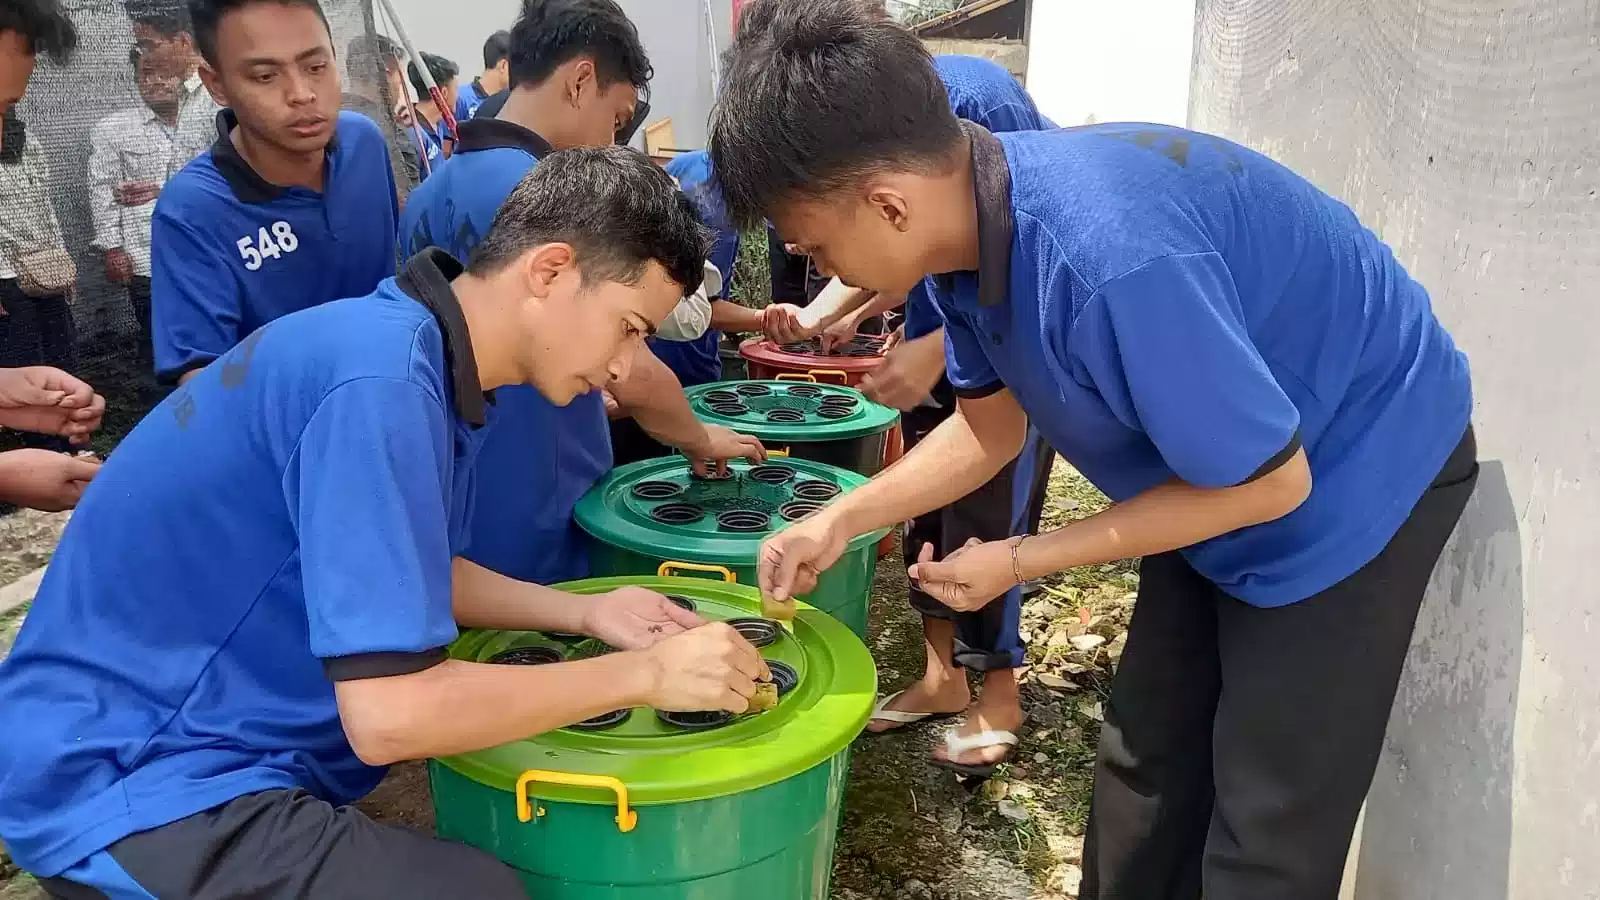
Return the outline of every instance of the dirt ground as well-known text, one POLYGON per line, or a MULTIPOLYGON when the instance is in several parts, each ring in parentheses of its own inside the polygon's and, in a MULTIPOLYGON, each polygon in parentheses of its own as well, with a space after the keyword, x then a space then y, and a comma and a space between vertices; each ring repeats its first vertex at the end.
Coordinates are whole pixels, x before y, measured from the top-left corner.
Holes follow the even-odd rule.
MULTIPOLYGON (((1115 659, 1119 657, 1137 588, 1134 566, 1120 564, 1070 572, 1052 579, 1024 604, 1023 625, 1029 664, 1023 675, 1028 718, 1013 763, 985 785, 970 788, 925 763, 938 733, 934 726, 857 740, 836 864, 833 893, 836 900, 1051 900, 1076 897, 1082 838, 1103 698, 1115 659)), ((884 692, 914 680, 922 669, 920 623, 905 604, 905 572, 897 554, 880 563, 874 588, 871 642, 884 692)), ((379 820, 426 830, 432 828, 432 809, 422 765, 399 765, 361 808, 379 820)), ((0 519, 0 571, 8 579, 42 563, 62 525, 61 518, 24 513, 0 519)), ((1051 484, 1047 523, 1057 525, 1104 508, 1105 499, 1064 463, 1058 463, 1051 484)), ((29 878, 13 871, 0 855, 0 900, 43 900, 29 878)), ((0 655, 22 617, 0 617, 0 655)))

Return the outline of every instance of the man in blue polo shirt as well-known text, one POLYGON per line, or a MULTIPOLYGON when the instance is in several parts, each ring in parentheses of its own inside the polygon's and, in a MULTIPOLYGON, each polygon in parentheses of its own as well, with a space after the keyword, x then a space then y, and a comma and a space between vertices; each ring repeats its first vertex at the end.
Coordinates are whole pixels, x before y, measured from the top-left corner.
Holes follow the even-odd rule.
MULTIPOLYGON (((421 177, 425 178, 446 159, 445 140, 454 140, 444 129, 443 116, 434 102, 418 67, 418 61, 412 60, 408 66, 408 77, 419 101, 414 107, 415 127, 411 135, 423 162, 421 177)), ((424 65, 443 94, 447 104, 453 107, 457 97, 459 68, 453 61, 424 51, 420 53, 424 65)))
MULTIPOLYGON (((639 94, 650 77, 650 66, 633 23, 612 0, 526 0, 511 33, 511 75, 516 85, 497 119, 479 117, 463 124, 456 154, 409 197, 399 231, 410 252, 433 244, 460 256, 471 254, 515 184, 552 149, 625 143, 641 119, 639 94)), ((579 498, 613 467, 608 421, 599 389, 559 409, 531 389, 510 389, 500 393, 500 419, 479 460, 480 480, 486 487, 475 512, 471 559, 502 574, 544 584, 587 576, 589 543, 571 515, 579 498)), ((763 456, 759 441, 696 421, 671 371, 645 348, 627 378, 606 386, 654 437, 697 460, 763 456)))
POLYGON ((1050 533, 971 546, 936 563, 925 550, 910 573, 929 594, 954 609, 977 609, 1019 582, 1067 568, 1143 556, 1139 602, 1106 712, 1084 863, 1084 898, 1211 897, 1233 900, 1321 900, 1336 897, 1354 823, 1372 776, 1415 617, 1435 563, 1477 478, 1467 361, 1432 313, 1426 292, 1349 209, 1271 159, 1218 138, 1156 125, 1114 125, 997 135, 949 114, 927 52, 912 33, 864 14, 854 0, 812 0, 804 4, 760 3, 747 14, 730 58, 710 147, 735 222, 767 217, 847 284, 903 293, 927 276, 945 322, 949 377, 960 397, 958 413, 872 483, 766 543, 761 560, 761 587, 781 599, 806 589, 854 535, 919 514, 975 488, 1018 452, 1029 423, 1116 502, 1109 510, 1050 533))
POLYGON ((205 62, 199 75, 221 105, 216 143, 165 184, 151 224, 154 357, 158 378, 174 384, 221 356, 260 326, 290 312, 338 298, 361 295, 395 272, 394 232, 397 198, 388 148, 378 127, 363 115, 340 111, 341 91, 327 20, 316 0, 190 0, 190 13, 196 42, 205 62))
POLYGON ((459 91, 455 104, 455 114, 458 122, 472 118, 486 99, 509 87, 509 57, 510 35, 508 31, 502 30, 494 33, 486 41, 483 48, 484 72, 459 91))
POLYGON ((639 154, 612 148, 559 154, 517 189, 466 269, 437 249, 418 256, 372 294, 290 314, 258 330, 174 393, 128 435, 87 493, 61 542, 11 656, 0 666, 0 833, 13 857, 57 896, 152 897, 508 898, 525 896, 512 871, 482 852, 370 820, 348 806, 376 786, 390 762, 472 752, 639 704, 670 710, 746 709, 757 678, 769 677, 756 650, 723 623, 707 625, 658 594, 634 587, 585 598, 509 579, 460 559, 473 503, 474 455, 495 424, 494 389, 526 384, 560 405, 625 372, 643 339, 702 275, 704 238, 692 212, 665 175, 639 154), (621 649, 616 655, 540 667, 488 665, 447 658, 459 626, 584 632, 621 649))

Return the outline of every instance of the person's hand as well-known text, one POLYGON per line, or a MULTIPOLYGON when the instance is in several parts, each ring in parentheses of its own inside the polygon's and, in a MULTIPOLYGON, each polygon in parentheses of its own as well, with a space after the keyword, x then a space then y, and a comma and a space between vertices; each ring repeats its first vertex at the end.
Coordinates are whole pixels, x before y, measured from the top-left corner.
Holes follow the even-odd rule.
POLYGON ((755 647, 725 623, 717 622, 663 640, 643 652, 654 673, 653 685, 647 696, 647 704, 657 710, 680 712, 724 710, 738 715, 747 710, 758 680, 771 680, 770 671, 755 647))
POLYGON ((414 123, 414 113, 410 102, 401 102, 394 105, 392 112, 395 122, 404 129, 410 129, 414 123))
POLYGON ((972 612, 981 609, 1017 584, 1011 553, 1011 541, 983 542, 975 538, 940 562, 934 562, 934 548, 932 544, 924 544, 915 564, 908 569, 908 576, 915 586, 947 607, 958 612, 972 612))
POLYGON ((96 476, 101 464, 98 459, 81 457, 39 449, 21 449, 0 454, 0 499, 17 505, 48 512, 57 512, 73 508, 81 498, 90 481, 96 476))
POLYGON ((623 410, 615 397, 608 389, 603 388, 600 390, 603 404, 606 414, 609 419, 618 419, 627 417, 627 413, 623 410))
POLYGON ((891 351, 900 345, 905 342, 905 326, 902 324, 887 335, 885 337, 882 345, 880 348, 879 355, 886 355, 891 351))
POLYGON ((782 605, 814 589, 819 575, 833 565, 846 549, 850 537, 825 512, 813 515, 769 537, 761 546, 758 563, 758 582, 762 596, 782 605))
POLYGON ((807 325, 803 317, 803 308, 788 303, 777 303, 767 306, 763 311, 763 333, 773 342, 781 344, 800 342, 815 335, 815 330, 807 325))
POLYGON ((162 188, 162 183, 155 181, 132 181, 119 184, 113 191, 116 202, 124 206, 141 206, 158 198, 162 188))
POLYGON ((936 387, 944 373, 946 363, 942 336, 934 334, 900 343, 885 354, 881 364, 863 377, 861 389, 867 398, 881 404, 902 410, 913 409, 936 387))
POLYGON ((105 253, 105 266, 106 276, 109 281, 119 284, 127 284, 132 278, 134 274, 134 266, 130 256, 121 248, 112 248, 105 253))
POLYGON ((759 464, 767 459, 767 452, 759 439, 717 425, 704 425, 704 435, 692 445, 679 448, 691 462, 695 474, 704 477, 713 475, 724 476, 727 471, 726 460, 743 458, 759 464))
POLYGON ((667 638, 701 626, 705 623, 699 616, 674 604, 660 593, 639 587, 624 587, 592 598, 584 617, 583 632, 621 650, 633 650, 647 648, 667 638))
POLYGON ((101 425, 106 401, 85 382, 59 369, 37 366, 0 370, 0 425, 20 430, 66 437, 77 445, 87 444, 91 434, 101 425))
POLYGON ((836 347, 850 343, 855 337, 858 331, 862 320, 858 315, 853 313, 844 316, 821 331, 820 338, 821 349, 824 354, 830 352, 836 347))

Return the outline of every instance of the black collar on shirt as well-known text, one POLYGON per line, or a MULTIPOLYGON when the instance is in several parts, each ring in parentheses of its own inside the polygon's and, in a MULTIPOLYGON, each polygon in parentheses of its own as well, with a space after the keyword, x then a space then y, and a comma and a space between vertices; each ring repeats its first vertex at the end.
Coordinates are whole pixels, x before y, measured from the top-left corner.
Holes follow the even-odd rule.
POLYGON ((555 151, 553 146, 541 136, 531 130, 512 122, 498 119, 475 118, 459 123, 459 139, 456 152, 466 152, 504 148, 520 149, 539 159, 555 151))
POLYGON ((444 340, 446 363, 449 370, 457 415, 471 426, 480 427, 486 424, 487 404, 493 396, 482 388, 465 318, 450 283, 464 271, 463 265, 441 249, 430 247, 419 252, 407 262, 396 283, 402 290, 433 313, 440 326, 444 340))
MULTIPOLYGON (((261 204, 271 202, 286 193, 287 188, 271 183, 258 174, 239 153, 230 137, 232 130, 238 125, 235 113, 231 109, 225 108, 217 112, 216 121, 218 136, 211 149, 214 164, 240 202, 252 204, 261 204)), ((337 123, 325 150, 332 152, 337 147, 337 123)))
POLYGON ((988 308, 1003 303, 1007 295, 1014 224, 1011 201, 1011 175, 1002 143, 983 126, 964 120, 961 125, 970 138, 979 236, 979 304, 988 308))

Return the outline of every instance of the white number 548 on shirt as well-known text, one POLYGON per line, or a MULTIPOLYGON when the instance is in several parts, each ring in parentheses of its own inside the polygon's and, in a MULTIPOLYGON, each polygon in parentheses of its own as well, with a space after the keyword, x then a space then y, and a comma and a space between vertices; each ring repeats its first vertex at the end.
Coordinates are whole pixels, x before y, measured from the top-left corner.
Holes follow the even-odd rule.
POLYGON ((246 236, 239 239, 236 243, 247 270, 254 272, 261 269, 266 258, 277 259, 284 253, 291 253, 297 251, 299 243, 290 223, 280 220, 267 227, 260 228, 257 237, 246 236))

